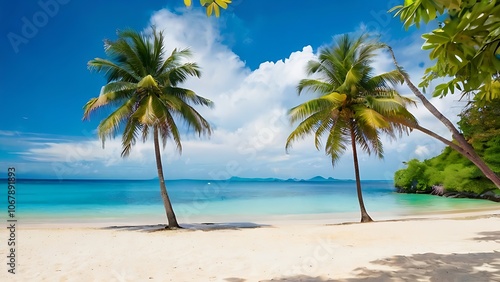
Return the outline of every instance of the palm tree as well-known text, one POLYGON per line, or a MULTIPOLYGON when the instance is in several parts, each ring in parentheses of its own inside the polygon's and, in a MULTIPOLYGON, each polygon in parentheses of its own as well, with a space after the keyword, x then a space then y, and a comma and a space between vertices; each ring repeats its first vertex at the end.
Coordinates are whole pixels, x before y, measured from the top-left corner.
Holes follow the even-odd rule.
POLYGON ((383 158, 383 149, 380 137, 381 133, 385 133, 394 138, 410 131, 408 126, 417 124, 415 117, 406 109, 406 105, 414 102, 410 99, 400 96, 392 86, 403 81, 402 75, 396 70, 377 75, 372 75, 373 69, 370 65, 377 51, 384 47, 380 44, 368 40, 368 36, 364 35, 357 38, 352 38, 348 35, 342 35, 331 48, 325 48, 320 51, 319 60, 310 61, 307 66, 308 75, 316 75, 311 79, 302 79, 297 87, 299 95, 306 89, 321 95, 289 110, 290 119, 292 123, 301 121, 289 136, 286 143, 287 151, 293 142, 314 133, 315 148, 320 149, 322 136, 327 135, 325 146, 325 151, 334 166, 344 152, 351 146, 353 154, 357 192, 361 213, 361 222, 368 222, 373 221, 365 209, 362 195, 357 154, 357 145, 368 154, 375 153, 379 158, 383 158))
POLYGON ((84 106, 84 119, 88 119, 90 115, 99 108, 106 106, 112 108, 111 114, 102 120, 98 127, 98 134, 104 145, 106 138, 115 136, 120 127, 124 127, 122 137, 122 157, 127 157, 139 137, 144 143, 152 131, 161 195, 164 205, 168 222, 167 228, 171 229, 180 227, 178 223, 167 192, 163 172, 160 151, 159 138, 165 148, 168 139, 173 140, 177 150, 182 151, 180 132, 175 119, 181 119, 199 135, 211 133, 210 125, 191 105, 213 106, 211 100, 198 96, 195 92, 178 86, 190 76, 200 77, 201 73, 196 63, 183 63, 182 59, 191 56, 190 50, 180 50, 174 49, 170 56, 166 57, 163 44, 164 40, 163 34, 153 29, 151 35, 141 34, 132 30, 118 32, 118 39, 114 41, 105 41, 105 51, 108 56, 109 60, 99 58, 89 61, 89 69, 104 73, 107 78, 107 84, 102 87, 99 97, 90 99, 84 106))

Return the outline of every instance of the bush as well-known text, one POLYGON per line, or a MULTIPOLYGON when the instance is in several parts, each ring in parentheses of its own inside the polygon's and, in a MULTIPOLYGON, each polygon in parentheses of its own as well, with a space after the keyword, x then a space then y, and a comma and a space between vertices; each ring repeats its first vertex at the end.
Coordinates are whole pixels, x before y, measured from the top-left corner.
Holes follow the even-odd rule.
MULTIPOLYGON (((433 158, 421 162, 415 159, 408 162, 406 169, 399 170, 396 172, 394 181, 396 186, 404 192, 431 191, 433 185, 438 185, 443 186, 446 191, 453 192, 460 192, 480 194, 490 191, 500 195, 500 190, 487 178, 483 174, 473 163, 453 149, 446 147, 441 154, 433 158)), ((472 103, 460 114, 461 119, 458 123, 459 127, 467 141, 473 146, 479 156, 481 156, 489 167, 496 173, 500 173, 500 118, 500 99, 494 99, 483 105, 472 103)))
MULTIPOLYGON (((430 193, 434 185, 443 186, 446 192, 459 192, 481 194, 487 191, 498 190, 494 184, 482 174, 482 173, 475 165, 455 151, 449 148, 445 148, 441 154, 431 159, 421 162, 417 159, 413 159, 406 163, 407 168, 399 170, 395 173, 394 182, 399 191, 408 193, 425 192, 430 193)), ((497 150, 489 156, 500 155, 497 150)), ((499 160, 500 156, 494 160, 499 160)))
POLYGON ((431 189, 428 184, 428 180, 425 176, 425 172, 427 168, 426 164, 421 162, 416 159, 413 159, 406 163, 407 165, 407 169, 398 170, 395 174, 394 180, 395 186, 404 192, 430 191, 431 189))

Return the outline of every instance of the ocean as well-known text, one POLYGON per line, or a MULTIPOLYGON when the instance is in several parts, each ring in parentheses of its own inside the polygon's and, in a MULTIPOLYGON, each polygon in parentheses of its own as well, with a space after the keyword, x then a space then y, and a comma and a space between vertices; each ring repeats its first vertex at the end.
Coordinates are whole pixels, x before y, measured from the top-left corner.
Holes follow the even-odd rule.
MULTIPOLYGON (((180 223, 265 221, 273 219, 284 220, 291 218, 332 218, 332 222, 359 220, 359 209, 354 181, 270 181, 242 180, 235 181, 183 180, 166 180, 167 188, 175 211, 180 223)), ((65 222, 70 223, 114 223, 118 222, 149 223, 165 223, 165 214, 159 191, 158 180, 146 180, 142 181, 124 180, 18 180, 16 184, 16 206, 15 215, 18 221, 32 224, 65 222)), ((428 213, 455 212, 499 208, 500 204, 483 200, 465 199, 452 199, 428 195, 402 194, 396 193, 392 181, 363 181, 362 186, 366 209, 375 219, 419 215, 428 213)), ((2 189, 0 195, 3 199, 7 199, 7 189, 2 189)), ((4 209, 6 215, 8 204, 5 200, 4 209)))

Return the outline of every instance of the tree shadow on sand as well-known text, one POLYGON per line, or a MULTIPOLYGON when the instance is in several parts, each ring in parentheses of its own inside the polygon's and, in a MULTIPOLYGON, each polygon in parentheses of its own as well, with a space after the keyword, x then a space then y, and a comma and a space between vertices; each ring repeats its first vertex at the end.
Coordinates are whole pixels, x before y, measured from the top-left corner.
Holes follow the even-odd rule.
POLYGON ((472 238, 474 239, 472 240, 481 241, 494 241, 498 243, 500 243, 500 231, 492 231, 488 232, 481 232, 477 234, 481 237, 472 238))
POLYGON ((394 269, 389 271, 383 270, 373 270, 366 268, 359 268, 355 270, 358 274, 356 278, 341 280, 346 282, 363 281, 448 281, 500 281, 500 252, 489 252, 485 253, 451 254, 437 254, 433 253, 417 254, 410 256, 396 256, 371 262, 374 264, 387 267, 394 269))
MULTIPOLYGON (((492 252, 457 254, 440 254, 432 253, 416 254, 408 256, 399 255, 377 260, 371 262, 373 268, 362 267, 354 270, 354 278, 334 279, 301 275, 275 278, 268 280, 262 280, 259 282, 273 282, 277 281, 298 282, 358 282, 362 281, 387 282, 419 281, 444 282, 470 282, 468 281, 481 282, 500 281, 500 251, 492 250, 492 252)), ((492 231, 488 232, 480 232, 477 237, 470 239, 477 241, 494 241, 500 243, 500 231, 492 231)), ((228 278, 227 281, 236 281, 241 282, 246 280, 233 280, 236 278, 228 278)))
MULTIPOLYGON (((178 230, 196 231, 199 230, 204 231, 227 230, 251 229, 265 227, 271 227, 268 225, 258 224, 250 222, 231 222, 227 223, 203 223, 185 224, 181 224, 182 228, 178 230)), ((170 231, 164 228, 167 226, 163 224, 159 224, 157 225, 134 225, 114 226, 110 226, 102 228, 105 229, 131 231, 153 232, 160 231, 170 231)))
MULTIPOLYGON (((485 253, 451 254, 446 255, 432 253, 418 254, 410 256, 395 256, 371 262, 373 264, 389 270, 362 268, 355 269, 356 278, 336 279, 331 279, 301 275, 296 276, 276 278, 269 280, 263 280, 260 282, 273 282, 277 281, 298 282, 358 282, 363 281, 384 282, 389 281, 393 282, 412 281, 451 282, 461 281, 466 282, 472 281, 479 282, 500 281, 500 252, 485 253)), ((230 281, 238 281, 236 280, 227 280, 230 281)))

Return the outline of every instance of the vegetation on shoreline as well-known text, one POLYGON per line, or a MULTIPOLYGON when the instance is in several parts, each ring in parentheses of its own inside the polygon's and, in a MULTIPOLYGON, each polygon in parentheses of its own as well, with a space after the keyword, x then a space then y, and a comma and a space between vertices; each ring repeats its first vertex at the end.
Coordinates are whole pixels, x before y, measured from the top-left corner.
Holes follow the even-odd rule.
MULTIPOLYGON (((407 162, 407 168, 396 171, 394 179, 395 186, 402 192, 415 193, 434 193, 439 194, 453 192, 458 192, 468 196, 480 195, 490 191, 500 196, 500 190, 488 179, 482 173, 473 163, 451 148, 447 146, 440 155, 427 160, 421 161, 414 159, 407 162)), ((500 99, 496 99, 483 106, 474 104, 462 112, 459 126, 465 139, 469 142, 496 174, 500 173, 500 120, 496 117, 500 116, 500 99)))
MULTIPOLYGON (((400 17, 406 29, 413 25, 419 27, 421 21, 427 23, 431 21, 439 21, 439 27, 430 33, 422 35, 426 40, 422 48, 430 51, 430 59, 436 61, 435 65, 427 69, 423 80, 418 86, 423 88, 423 93, 433 79, 454 78, 450 81, 436 86, 433 92, 434 96, 445 96, 449 92, 454 93, 457 88, 461 93, 462 97, 467 96, 477 104, 484 105, 499 97, 500 82, 499 78, 500 60, 498 31, 500 26, 500 21, 498 17, 499 3, 495 1, 475 1, 425 0, 419 1, 409 0, 392 9, 400 17)), ((409 76, 398 63, 392 49, 388 46, 393 59, 394 63, 404 76, 405 81, 409 88, 422 102, 425 108, 437 118, 442 124, 446 126, 452 135, 452 140, 447 139, 424 127, 418 126, 414 128, 439 140, 458 152, 477 166, 487 178, 500 190, 500 176, 481 157, 475 149, 450 120, 443 115, 412 82, 409 76)))

